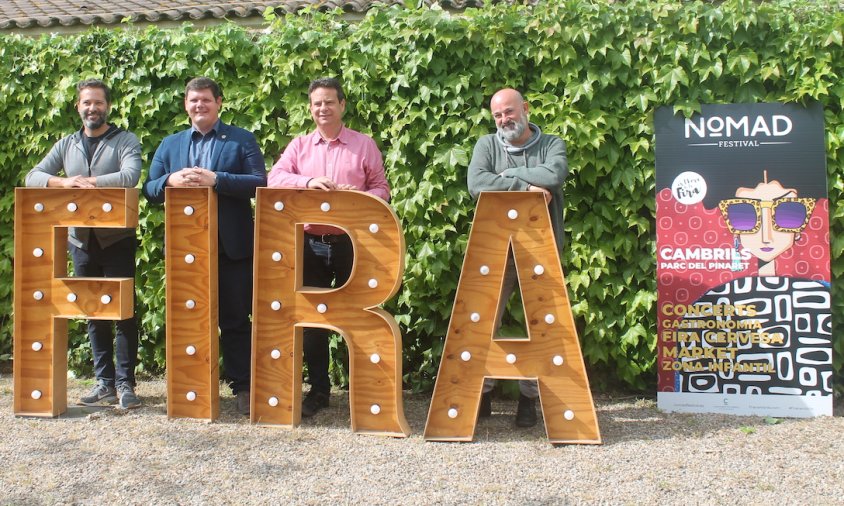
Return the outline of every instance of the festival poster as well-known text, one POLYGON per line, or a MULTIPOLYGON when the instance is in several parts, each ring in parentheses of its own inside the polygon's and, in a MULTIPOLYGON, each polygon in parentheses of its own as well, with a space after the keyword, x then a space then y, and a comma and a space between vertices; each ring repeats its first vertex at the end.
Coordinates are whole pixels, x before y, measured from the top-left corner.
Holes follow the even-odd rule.
POLYGON ((719 413, 782 417, 832 415, 833 390, 829 231, 829 203, 827 195, 825 141, 822 109, 817 102, 806 105, 767 103, 755 104, 703 105, 700 113, 688 119, 668 106, 655 111, 658 309, 658 407, 666 411, 719 413))

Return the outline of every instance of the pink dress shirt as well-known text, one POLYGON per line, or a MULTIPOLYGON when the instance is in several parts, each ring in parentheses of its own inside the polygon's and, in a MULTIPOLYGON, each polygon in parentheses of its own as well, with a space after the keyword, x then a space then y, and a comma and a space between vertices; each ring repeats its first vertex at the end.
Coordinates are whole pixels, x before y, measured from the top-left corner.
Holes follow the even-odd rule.
MULTIPOLYGON (((338 184, 348 184, 356 186, 358 190, 367 192, 389 202, 390 195, 388 183, 385 176, 382 156, 373 139, 366 135, 343 126, 336 140, 330 142, 323 139, 318 130, 296 138, 290 142, 280 158, 273 166, 268 176, 268 187, 305 188, 313 177, 326 176, 338 184)), ((318 235, 344 233, 340 228, 324 225, 308 225, 304 228, 308 233, 318 235)))

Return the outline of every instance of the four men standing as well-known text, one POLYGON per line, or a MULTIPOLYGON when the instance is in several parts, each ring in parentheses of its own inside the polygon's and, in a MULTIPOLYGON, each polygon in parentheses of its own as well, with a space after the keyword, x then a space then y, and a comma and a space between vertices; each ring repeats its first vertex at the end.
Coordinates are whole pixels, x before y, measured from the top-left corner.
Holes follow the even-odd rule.
MULTIPOLYGON (((150 202, 163 203, 166 187, 212 187, 218 194, 219 270, 219 325, 225 374, 237 399, 237 410, 249 414, 254 223, 251 202, 258 186, 365 191, 389 202, 390 196, 381 154, 372 138, 343 126, 346 99, 339 81, 332 78, 316 79, 309 87, 309 106, 316 130, 291 141, 267 178, 264 159, 253 133, 221 122, 222 93, 217 82, 201 76, 187 83, 184 102, 192 127, 164 139, 155 154, 142 191, 150 202)), ((468 173, 468 188, 475 199, 484 190, 540 191, 548 202, 558 250, 563 250, 563 184, 567 171, 565 143, 559 137, 543 134, 537 126, 528 122, 528 105, 517 90, 502 89, 493 96, 490 106, 498 133, 482 137, 476 144, 468 173)), ((137 184, 141 170, 140 145, 135 136, 106 123, 111 101, 108 88, 100 80, 87 80, 78 84, 78 109, 84 128, 58 142, 45 159, 27 174, 26 186, 77 187, 115 186, 132 187, 137 184), (56 175, 63 169, 67 177, 56 175)), ((139 331, 134 318, 117 322, 117 370, 112 363, 111 322, 89 321, 88 328, 94 356, 97 385, 79 401, 83 404, 115 403, 119 394, 121 408, 139 407, 141 403, 133 391, 139 331)), ((77 276, 134 277, 136 240, 134 230, 71 228, 69 242, 77 276)), ((318 224, 307 224, 303 254, 303 284, 314 287, 340 287, 348 280, 354 262, 352 240, 340 228, 318 224)), ((328 329, 307 328, 303 345, 311 389, 302 404, 302 416, 310 417, 328 405, 330 396, 328 329)), ((536 425, 535 400, 538 394, 535 382, 522 381, 516 424, 523 427, 536 425)), ((512 253, 510 253, 501 304, 506 304, 517 283, 512 253)), ((486 381, 480 416, 489 416, 491 409, 489 393, 495 383, 486 381)))

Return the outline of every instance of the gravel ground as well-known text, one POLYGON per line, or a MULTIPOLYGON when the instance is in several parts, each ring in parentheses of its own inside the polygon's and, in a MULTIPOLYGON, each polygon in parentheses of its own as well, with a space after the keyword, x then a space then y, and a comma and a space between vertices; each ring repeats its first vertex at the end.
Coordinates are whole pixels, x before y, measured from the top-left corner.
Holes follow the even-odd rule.
MULTIPOLYGON (((513 425, 515 401, 495 400, 492 419, 480 420, 474 443, 429 443, 421 439, 430 396, 405 395, 405 413, 414 433, 407 440, 355 435, 349 429, 348 393, 334 392, 330 407, 293 430, 251 426, 245 418, 234 413, 234 399, 227 390, 221 402, 221 417, 216 423, 167 419, 164 380, 143 381, 137 389, 146 406, 126 414, 113 409, 71 407, 60 419, 14 418, 11 377, 3 373, 0 390, 0 504, 392 504, 653 504, 657 503, 728 504, 760 502, 782 504, 844 504, 844 417, 839 399, 834 417, 767 423, 764 418, 660 413, 653 399, 596 397, 603 446, 553 446, 547 442, 541 424, 532 430, 516 429, 513 425)), ((69 380, 69 400, 73 403, 91 382, 69 380)))

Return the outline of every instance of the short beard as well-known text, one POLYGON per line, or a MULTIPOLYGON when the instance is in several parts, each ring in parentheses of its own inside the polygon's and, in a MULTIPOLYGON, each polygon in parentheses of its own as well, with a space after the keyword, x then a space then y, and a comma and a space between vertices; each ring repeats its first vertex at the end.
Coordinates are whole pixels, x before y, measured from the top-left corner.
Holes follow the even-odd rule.
POLYGON ((514 121, 513 126, 498 127, 498 132, 504 140, 510 143, 517 140, 521 138, 526 128, 526 124, 521 121, 514 121))
POLYGON ((107 122, 108 114, 106 113, 99 115, 98 119, 94 120, 90 120, 85 117, 85 114, 81 113, 80 114, 83 124, 87 129, 92 130, 96 130, 103 126, 107 122))

